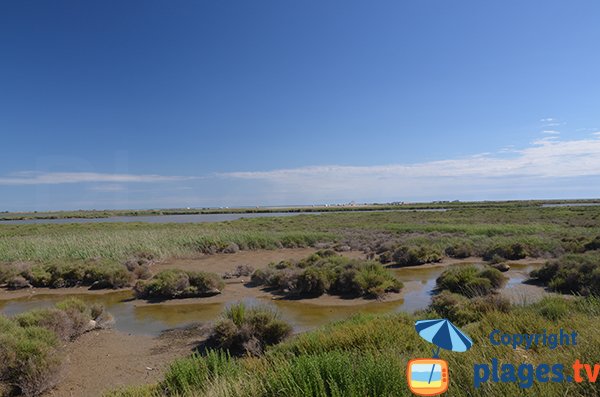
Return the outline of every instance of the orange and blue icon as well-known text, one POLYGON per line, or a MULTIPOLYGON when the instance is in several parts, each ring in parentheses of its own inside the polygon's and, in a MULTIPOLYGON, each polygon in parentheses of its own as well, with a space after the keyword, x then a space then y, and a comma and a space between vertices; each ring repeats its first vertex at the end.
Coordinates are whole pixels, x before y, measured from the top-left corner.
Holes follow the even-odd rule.
POLYGON ((449 383, 449 373, 447 361, 439 359, 439 353, 441 348, 457 352, 463 352, 469 349, 472 345, 472 340, 459 329, 446 319, 437 319, 435 320, 424 320, 415 322, 415 328, 421 337, 431 343, 437 346, 437 350, 433 350, 433 358, 420 358, 409 361, 406 372, 408 385, 412 393, 421 396, 435 396, 443 393, 447 391, 449 383))
POLYGON ((410 389, 414 394, 421 396, 435 396, 443 393, 447 391, 449 382, 448 373, 448 365, 445 360, 437 359, 414 359, 408 362, 407 371, 407 382, 410 389))

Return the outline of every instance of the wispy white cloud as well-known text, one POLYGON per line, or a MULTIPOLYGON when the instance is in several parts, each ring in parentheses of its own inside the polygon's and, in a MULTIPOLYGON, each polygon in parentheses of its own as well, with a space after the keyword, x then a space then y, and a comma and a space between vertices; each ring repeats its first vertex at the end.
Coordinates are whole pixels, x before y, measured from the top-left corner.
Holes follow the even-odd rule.
POLYGON ((550 130, 543 130, 542 133, 544 134, 555 135, 559 135, 560 133, 560 131, 556 130, 548 129, 550 130))
POLYGON ((88 188, 88 190, 98 192, 119 192, 127 190, 126 186, 122 184, 107 183, 103 183, 103 184, 94 185, 88 188))
POLYGON ((0 178, 0 185, 52 185, 63 184, 86 183, 145 183, 166 182, 179 181, 192 179, 195 177, 172 176, 168 176, 149 174, 144 175, 126 174, 93 173, 89 172, 43 172, 25 171, 11 174, 0 178))
POLYGON ((230 178, 265 181, 285 191, 313 191, 325 194, 337 191, 354 192, 373 190, 393 194, 411 189, 415 191, 421 189, 430 190, 444 186, 462 187, 466 189, 474 189, 479 185, 503 180, 514 187, 522 180, 526 179, 582 177, 600 175, 600 139, 588 139, 565 141, 559 141, 558 137, 550 136, 532 143, 529 147, 522 149, 512 149, 508 155, 504 151, 494 154, 486 153, 468 157, 410 164, 393 164, 374 166, 346 166, 334 165, 314 166, 266 171, 234 172, 221 175, 230 178))

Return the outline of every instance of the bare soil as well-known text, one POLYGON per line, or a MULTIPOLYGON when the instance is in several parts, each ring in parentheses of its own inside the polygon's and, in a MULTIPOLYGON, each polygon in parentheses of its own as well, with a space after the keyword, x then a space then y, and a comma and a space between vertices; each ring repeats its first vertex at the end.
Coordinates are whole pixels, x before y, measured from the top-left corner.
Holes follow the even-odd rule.
POLYGON ((208 331, 206 327, 198 327, 166 332, 158 338, 146 336, 132 335, 110 330, 93 331, 83 335, 75 341, 66 345, 67 363, 64 377, 57 387, 46 394, 50 397, 101 396, 108 391, 122 387, 156 383, 160 380, 172 361, 179 357, 185 356, 191 353, 196 346, 205 339, 208 331))

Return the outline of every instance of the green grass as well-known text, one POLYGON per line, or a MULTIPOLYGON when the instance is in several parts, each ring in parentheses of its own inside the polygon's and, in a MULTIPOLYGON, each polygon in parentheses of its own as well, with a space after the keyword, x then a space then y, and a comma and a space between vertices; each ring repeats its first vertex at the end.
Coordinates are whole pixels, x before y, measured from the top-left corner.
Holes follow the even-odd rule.
MULTIPOLYGON (((435 318, 441 315, 431 309, 418 315, 399 314, 379 316, 361 315, 302 334, 268 349, 263 357, 255 358, 235 358, 213 350, 205 357, 197 355, 177 361, 170 369, 163 380, 155 385, 110 393, 111 396, 215 396, 264 397, 287 396, 297 397, 364 396, 410 396, 405 377, 406 363, 412 358, 431 357, 431 345, 420 338, 413 327, 416 319, 435 318)), ((491 359, 496 358, 502 363, 522 364, 561 363, 568 369, 576 359, 589 363, 596 363, 600 354, 600 300, 593 298, 583 299, 548 298, 534 305, 510 307, 506 310, 489 310, 481 318, 467 323, 462 328, 474 341, 473 347, 466 353, 441 352, 441 357, 449 362, 451 383, 448 395, 461 397, 484 396, 494 397, 535 395, 552 396, 597 396, 597 386, 590 383, 546 383, 534 382, 530 389, 520 388, 518 383, 486 383, 479 389, 474 389, 473 374, 475 364, 491 364, 491 359), (578 345, 554 349, 540 346, 527 350, 514 350, 510 347, 492 345, 489 341, 489 333, 496 328, 508 333, 525 333, 557 332, 561 328, 578 331, 578 345)))
POLYGON ((286 217, 243 219, 228 222, 195 224, 159 224, 125 223, 18 225, 0 225, 0 261, 46 261, 56 259, 75 260, 101 258, 122 261, 137 253, 146 253, 158 258, 193 255, 198 253, 217 252, 234 242, 242 249, 249 249, 311 246, 318 242, 336 241, 348 244, 355 248, 375 248, 374 245, 390 241, 416 247, 425 245, 442 253, 451 245, 468 244, 473 254, 482 255, 498 246, 509 246, 520 242, 531 256, 558 256, 565 252, 575 252, 586 250, 598 235, 600 224, 600 207, 575 207, 541 208, 536 202, 456 204, 450 212, 377 211, 332 213, 286 217))
POLYGON ((79 224, 57 225, 0 225, 0 261, 45 261, 57 259, 72 260, 80 260, 100 258, 122 261, 137 253, 149 254, 157 258, 194 255, 199 253, 216 252, 224 249, 232 242, 237 244, 241 249, 273 249, 281 247, 303 247, 312 245, 318 241, 333 239, 325 233, 294 231, 285 232, 254 230, 246 231, 242 228, 232 227, 225 223, 216 225, 182 224, 79 224))

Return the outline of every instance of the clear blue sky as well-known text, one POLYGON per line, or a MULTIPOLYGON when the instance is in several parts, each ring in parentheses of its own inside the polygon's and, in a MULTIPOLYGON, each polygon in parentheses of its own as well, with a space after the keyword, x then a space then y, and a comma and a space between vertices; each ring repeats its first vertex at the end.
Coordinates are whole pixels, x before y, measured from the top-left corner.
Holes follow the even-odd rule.
POLYGON ((19 1, 0 1, 0 211, 90 208, 130 208, 291 204, 356 201, 600 197, 600 133, 600 87, 600 2, 596 1, 254 1, 19 1))

